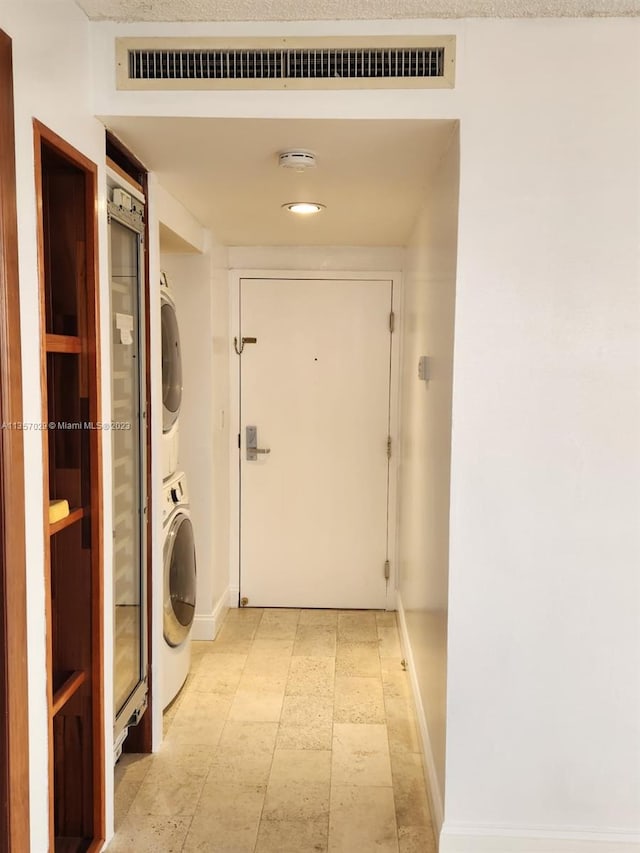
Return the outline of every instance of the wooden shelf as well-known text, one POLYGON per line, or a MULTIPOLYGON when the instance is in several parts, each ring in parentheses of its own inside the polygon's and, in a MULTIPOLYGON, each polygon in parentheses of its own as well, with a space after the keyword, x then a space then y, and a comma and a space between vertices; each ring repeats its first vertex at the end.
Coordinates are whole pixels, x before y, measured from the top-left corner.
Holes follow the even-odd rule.
POLYGON ((57 690, 53 693, 52 714, 54 717, 67 703, 75 694, 87 679, 87 673, 83 671, 74 671, 68 676, 57 690))
POLYGON ((90 853, 101 850, 102 842, 98 845, 91 839, 80 837, 66 837, 56 836, 55 841, 55 853, 90 853))
POLYGON ((83 343, 81 337, 66 335, 46 334, 46 340, 45 345, 47 353, 55 353, 78 354, 83 351, 83 343))
POLYGON ((41 372, 43 379, 43 421, 61 427, 43 431, 43 486, 46 496, 67 500, 71 512, 65 517, 51 523, 47 503, 42 526, 48 541, 45 550, 45 592, 49 705, 48 722, 49 764, 49 852, 54 853, 84 853, 101 847, 104 836, 104 795, 103 620, 103 574, 101 437, 97 431, 83 428, 85 423, 98 422, 100 394, 98 347, 99 332, 96 227, 97 167, 53 133, 35 121, 36 181, 39 216, 38 240, 41 308, 41 372))
POLYGON ((72 525, 84 517, 84 508, 77 508, 71 510, 68 516, 56 522, 51 523, 49 527, 49 534, 53 535, 72 525))

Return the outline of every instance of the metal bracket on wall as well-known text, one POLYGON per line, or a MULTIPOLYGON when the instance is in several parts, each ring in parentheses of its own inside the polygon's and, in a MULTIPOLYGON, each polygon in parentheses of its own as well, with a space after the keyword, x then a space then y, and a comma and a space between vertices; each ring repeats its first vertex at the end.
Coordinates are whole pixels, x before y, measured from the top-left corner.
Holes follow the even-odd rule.
POLYGON ((257 344, 257 338, 253 337, 242 337, 240 346, 238 349, 238 338, 234 336, 234 348, 237 355, 241 355, 244 349, 245 344, 257 344))

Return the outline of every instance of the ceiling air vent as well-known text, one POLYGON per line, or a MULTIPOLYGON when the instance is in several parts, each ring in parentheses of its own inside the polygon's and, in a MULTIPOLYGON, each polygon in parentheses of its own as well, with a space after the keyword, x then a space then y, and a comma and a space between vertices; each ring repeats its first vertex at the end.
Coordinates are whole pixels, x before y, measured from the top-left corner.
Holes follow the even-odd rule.
POLYGON ((214 39, 117 39, 118 88, 151 90, 250 89, 424 88, 433 87, 454 87, 455 39, 452 35, 437 38, 301 39, 218 40, 214 39))

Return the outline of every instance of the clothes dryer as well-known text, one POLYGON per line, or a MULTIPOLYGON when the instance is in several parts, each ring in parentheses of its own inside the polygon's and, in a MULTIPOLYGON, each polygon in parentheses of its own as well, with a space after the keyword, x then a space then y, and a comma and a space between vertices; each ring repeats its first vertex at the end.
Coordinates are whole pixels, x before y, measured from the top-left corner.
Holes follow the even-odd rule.
POLYGON ((162 501, 163 527, 163 588, 164 592, 162 666, 162 699, 164 708, 173 700, 180 690, 188 674, 190 665, 190 634, 195 614, 196 596, 196 556, 193 530, 190 513, 185 473, 177 472, 163 484, 162 501))
POLYGON ((162 472, 163 480, 171 476, 178 468, 179 416, 182 397, 182 363, 179 330, 175 307, 175 303, 170 284, 164 271, 161 275, 161 320, 163 421, 162 454, 162 472))

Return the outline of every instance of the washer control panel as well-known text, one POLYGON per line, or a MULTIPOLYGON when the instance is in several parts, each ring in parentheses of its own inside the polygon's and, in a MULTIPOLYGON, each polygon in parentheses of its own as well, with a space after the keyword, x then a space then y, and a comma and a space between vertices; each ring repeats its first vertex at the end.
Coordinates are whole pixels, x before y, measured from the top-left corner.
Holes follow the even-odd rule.
POLYGON ((179 505, 184 505, 188 504, 188 499, 186 489, 186 477, 182 474, 173 477, 163 485, 162 508, 162 513, 163 523, 165 523, 174 510, 179 505))

